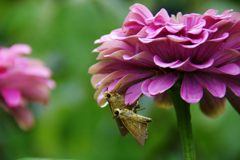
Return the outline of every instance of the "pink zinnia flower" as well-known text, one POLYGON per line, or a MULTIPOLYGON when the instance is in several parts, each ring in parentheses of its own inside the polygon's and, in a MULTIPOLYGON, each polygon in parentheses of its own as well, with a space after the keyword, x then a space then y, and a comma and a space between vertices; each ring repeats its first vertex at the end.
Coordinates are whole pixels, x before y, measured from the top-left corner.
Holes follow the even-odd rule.
POLYGON ((16 120, 22 129, 27 129, 33 125, 33 117, 31 113, 27 107, 28 102, 38 102, 43 104, 47 104, 50 89, 54 88, 54 81, 50 80, 51 72, 41 61, 29 58, 25 56, 31 53, 31 48, 27 45, 22 44, 18 44, 8 48, 1 47, 0 50, 0 92, 2 100, 1 103, 1 107, 8 112, 13 115, 16 120))
POLYGON ((180 85, 180 94, 182 99, 188 103, 199 103, 203 112, 210 116, 213 116, 224 110, 226 96, 237 112, 240 112, 240 14, 231 10, 218 14, 216 10, 211 9, 202 14, 193 13, 189 14, 184 14, 179 13, 175 16, 170 16, 165 9, 161 9, 155 16, 144 6, 140 4, 135 4, 130 8, 130 12, 124 22, 122 28, 114 30, 109 34, 102 37, 95 42, 101 45, 93 51, 99 53, 97 59, 101 61, 89 68, 89 73, 93 75, 92 80, 93 86, 97 89, 96 94, 97 101, 101 105, 105 102, 103 94, 106 90, 120 92, 125 95, 125 103, 128 105, 137 101, 141 95, 152 97, 156 99, 169 99, 167 91, 178 82, 180 85))

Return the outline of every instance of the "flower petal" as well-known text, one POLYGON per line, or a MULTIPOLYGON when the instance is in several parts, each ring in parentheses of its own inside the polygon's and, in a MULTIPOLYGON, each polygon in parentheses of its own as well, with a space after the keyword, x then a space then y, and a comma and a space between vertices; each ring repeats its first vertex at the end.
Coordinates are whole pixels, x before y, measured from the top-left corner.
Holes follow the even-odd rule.
POLYGON ((175 35, 167 35, 167 38, 172 41, 179 43, 186 42, 188 42, 188 39, 185 37, 183 37, 175 35))
POLYGON ((21 107, 14 108, 10 110, 11 113, 16 120, 20 127, 24 130, 26 130, 32 127, 34 123, 34 119, 32 113, 24 106, 19 106, 21 107))
POLYGON ((117 40, 110 40, 112 41, 108 41, 102 44, 102 45, 92 51, 95 52, 101 52, 109 49, 113 49, 114 47, 114 49, 123 50, 132 50, 132 47, 123 41, 117 40))
POLYGON ((184 25, 182 24, 168 23, 171 25, 166 25, 165 28, 167 31, 173 34, 173 33, 177 33, 178 32, 184 28, 184 25))
POLYGON ((190 66, 195 68, 198 69, 205 69, 211 67, 214 63, 214 59, 211 58, 209 59, 205 62, 199 64, 195 64, 191 62, 190 66))
POLYGON ((106 107, 105 103, 106 105, 106 101, 104 97, 104 93, 107 91, 107 87, 101 89, 97 89, 94 95, 94 98, 97 99, 97 102, 100 106, 102 108, 106 107))
POLYGON ((98 83, 99 82, 108 75, 106 74, 95 74, 97 75, 93 75, 91 79, 91 83, 94 88, 96 88, 98 83))
POLYGON ((239 80, 232 79, 228 79, 227 82, 227 84, 228 86, 235 95, 240 97, 240 84, 239 80))
POLYGON ((140 15, 141 15, 142 18, 148 18, 153 16, 151 12, 150 10, 149 12, 149 9, 143 5, 141 4, 137 3, 133 5, 130 7, 131 12, 136 13, 140 15))
POLYGON ((222 35, 216 38, 214 38, 208 41, 216 42, 219 42, 224 40, 228 38, 229 37, 229 33, 223 33, 222 35))
POLYGON ((156 55, 155 57, 154 55, 154 63, 158 66, 162 68, 167 68, 179 63, 181 61, 177 60, 172 62, 167 63, 169 62, 163 62, 160 57, 156 55))
POLYGON ((177 69, 175 68, 185 71, 194 71, 198 69, 205 69, 211 67, 214 63, 214 59, 210 59, 207 61, 200 64, 195 64, 190 61, 190 58, 186 59, 185 61, 173 64, 173 65, 169 67, 175 69, 177 69))
POLYGON ((14 108, 15 107, 19 107, 20 104, 21 106, 22 101, 22 97, 20 91, 16 89, 2 89, 2 91, 1 92, 4 99, 8 107, 14 108))
POLYGON ((225 96, 226 90, 226 86, 224 82, 219 79, 219 80, 215 78, 211 77, 210 76, 205 74, 205 75, 200 74, 196 76, 196 78, 201 85, 202 86, 208 90, 212 95, 219 98, 223 98, 225 96))
POLYGON ((222 66, 219 68, 218 68, 221 72, 231 75, 239 75, 240 73, 240 68, 237 64, 231 63, 232 64, 227 64, 223 66, 222 66))
MULTIPOLYGON (((240 52, 238 50, 232 49, 228 49, 226 50, 225 50, 223 54, 217 55, 218 57, 215 58, 215 66, 218 66, 223 64, 227 62, 238 61, 240 60, 240 52)), ((240 37, 240 34, 239 35, 240 37)))
POLYGON ((109 74, 104 77, 95 85, 96 87, 105 86, 112 82, 113 81, 122 77, 128 74, 128 72, 123 70, 117 70, 119 71, 115 71, 109 74))
POLYGON ((130 105, 137 101, 142 94, 141 86, 143 82, 139 82, 141 83, 138 83, 134 85, 133 85, 127 89, 125 96, 125 103, 126 105, 130 105))
POLYGON ((114 90, 115 87, 119 81, 119 79, 117 79, 115 80, 108 85, 108 91, 110 91, 110 92, 114 90))
POLYGON ((123 55, 127 54, 131 54, 131 52, 124 50, 119 50, 112 52, 113 53, 102 55, 104 54, 99 54, 97 58, 97 60, 109 60, 107 59, 112 60, 110 59, 122 60, 123 55))
POLYGON ((208 116, 213 118, 218 116, 222 114, 223 112, 224 114, 225 108, 225 99, 222 99, 214 97, 206 91, 205 93, 204 91, 204 95, 200 102, 200 107, 202 112, 208 116))
POLYGON ((149 94, 152 95, 156 95, 164 92, 170 88, 174 85, 178 78, 178 76, 174 74, 163 74, 165 75, 160 75, 156 77, 156 78, 152 80, 148 87, 149 94))
POLYGON ((25 44, 17 44, 13 45, 13 46, 9 48, 11 53, 16 54, 16 55, 19 54, 30 54, 32 50, 31 47, 25 44))
POLYGON ((151 97, 151 95, 150 95, 148 90, 149 86, 149 85, 151 82, 153 78, 149 79, 148 79, 143 82, 141 88, 143 94, 149 97, 151 97))
POLYGON ((148 52, 141 52, 134 55, 130 55, 132 56, 126 54, 122 56, 124 57, 123 58, 124 60, 134 64, 139 64, 143 66, 154 66, 153 60, 153 56, 148 52))
POLYGON ((129 85, 129 84, 138 82, 146 78, 147 77, 151 76, 153 74, 150 72, 144 72, 140 73, 130 73, 126 75, 112 83, 108 86, 108 91, 121 91, 125 89, 127 85, 128 87, 129 85))
POLYGON ((184 78, 182 82, 181 91, 181 95, 182 99, 189 103, 198 103, 201 99, 203 95, 203 89, 202 87, 195 78, 194 76, 187 74, 186 75, 185 73, 184 78))
POLYGON ((110 66, 114 63, 110 62, 100 61, 102 62, 99 62, 91 66, 88 71, 89 74, 99 74, 97 73, 102 71, 103 72, 105 68, 111 67, 110 66))
POLYGON ((227 90, 227 97, 229 101, 236 111, 240 114, 240 97, 236 96, 231 90, 227 90))
POLYGON ((173 105, 171 98, 168 94, 168 93, 165 92, 165 93, 160 94, 154 97, 154 100, 157 107, 165 109, 168 109, 174 106, 173 105))

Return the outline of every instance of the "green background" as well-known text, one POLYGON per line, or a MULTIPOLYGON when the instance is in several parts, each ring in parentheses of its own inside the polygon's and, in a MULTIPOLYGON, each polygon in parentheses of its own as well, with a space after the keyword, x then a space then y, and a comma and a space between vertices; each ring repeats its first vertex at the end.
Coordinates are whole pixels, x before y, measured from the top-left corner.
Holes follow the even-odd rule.
MULTIPOLYGON (((57 84, 57 88, 52 93, 49 105, 45 107, 35 104, 29 104, 36 117, 36 125, 28 132, 20 130, 11 117, 2 111, 0 113, 0 160, 7 160, 30 157, 69 159, 100 160, 122 159, 143 160, 148 159, 177 160, 181 159, 181 148, 179 140, 174 109, 166 110, 159 109, 154 106, 153 102, 147 99, 142 104, 146 109, 145 114, 153 118, 149 131, 149 138, 145 146, 139 146, 131 136, 121 137, 110 112, 108 108, 100 109, 93 98, 94 91, 90 83, 90 76, 87 71, 90 66, 95 63, 96 54, 91 52, 96 46, 92 43, 102 35, 108 33, 113 29, 120 27, 128 11, 129 6, 137 2, 145 4, 155 13, 163 7, 173 14, 179 11, 184 13, 191 12, 203 12, 209 8, 222 10, 232 8, 239 11, 240 4, 237 0, 233 1, 227 0, 223 1, 191 0, 109 0, 0 0, 0 45, 9 46, 15 43, 26 43, 32 45, 33 51, 31 57, 43 59, 53 71, 53 77, 57 84)), ((192 106, 192 120, 198 160, 230 160, 240 159, 240 145, 238 137, 240 133, 240 116, 228 105, 225 114, 215 119, 206 118, 197 106, 192 106)))

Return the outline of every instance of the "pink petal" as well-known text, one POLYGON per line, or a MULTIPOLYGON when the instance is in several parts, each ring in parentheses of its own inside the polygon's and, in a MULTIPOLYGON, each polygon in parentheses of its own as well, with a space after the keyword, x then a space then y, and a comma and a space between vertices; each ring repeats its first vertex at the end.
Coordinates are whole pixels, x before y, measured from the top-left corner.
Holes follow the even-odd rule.
POLYGON ((31 69, 29 66, 29 68, 25 68, 24 73, 27 74, 35 76, 44 77, 48 78, 49 77, 51 76, 51 72, 48 68, 44 67, 33 67, 32 65, 31 69))
POLYGON ((235 94, 235 95, 240 97, 240 84, 239 80, 233 79, 227 79, 226 82, 231 91, 235 94))
POLYGON ((125 103, 126 105, 130 105, 137 101, 142 94, 142 92, 141 88, 142 82, 138 83, 134 85, 133 85, 127 89, 125 96, 125 103))
POLYGON ((137 3, 133 5, 130 7, 130 9, 131 11, 140 15, 144 18, 147 18, 152 17, 152 13, 150 12, 148 8, 141 4, 137 3))
POLYGON ((27 86, 30 88, 23 88, 22 91, 22 95, 27 98, 26 99, 30 101, 34 101, 45 105, 48 103, 49 93, 49 87, 44 84, 33 83, 33 84, 27 86))
POLYGON ((140 81, 152 75, 152 73, 150 72, 144 72, 140 73, 130 73, 117 80, 113 82, 108 86, 108 90, 111 91, 117 91, 124 90, 125 87, 132 83, 135 83, 140 81))
POLYGON ((183 44, 181 45, 182 47, 192 49, 190 48, 195 48, 206 42, 209 36, 209 33, 207 31, 203 31, 203 33, 196 39, 188 38, 188 40, 192 43, 194 44, 183 44))
POLYGON ((166 74, 164 75, 160 75, 156 77, 156 78, 152 80, 148 87, 149 94, 152 95, 156 95, 164 92, 169 89, 174 85, 178 78, 178 76, 174 74, 166 74))
POLYGON ((19 107, 20 104, 21 106, 22 101, 22 97, 20 91, 15 89, 2 89, 1 92, 4 99, 8 107, 19 107))
POLYGON ((112 60, 110 59, 122 60, 123 55, 128 54, 129 54, 133 53, 125 50, 118 50, 116 51, 115 51, 110 54, 104 54, 106 55, 99 54, 97 58, 97 60, 108 60, 106 59, 112 60))
MULTIPOLYGON (((240 52, 238 50, 232 49, 228 49, 224 51, 224 54, 218 55, 219 56, 215 58, 215 66, 218 66, 225 63, 225 62, 238 61, 240 60, 240 56, 239 58, 240 52)), ((239 35, 240 37, 240 34, 239 35)))
POLYGON ((181 95, 182 99, 189 103, 198 103, 201 99, 203 95, 203 89, 202 87, 197 81, 194 77, 194 76, 187 74, 186 75, 185 73, 184 78, 182 82, 181 91, 181 95))
POLYGON ((167 35, 167 37, 169 40, 179 43, 186 42, 189 40, 187 38, 175 35, 167 35))
POLYGON ((191 28, 188 32, 190 34, 196 35, 201 33, 203 29, 201 25, 200 27, 195 27, 191 28))
POLYGON ((240 68, 237 64, 231 63, 232 64, 227 64, 223 66, 222 66, 219 68, 218 68, 221 72, 231 75, 239 75, 240 73, 240 68))
POLYGON ((120 79, 117 79, 115 80, 111 83, 108 85, 108 91, 111 91, 109 92, 113 91, 113 90, 117 84, 119 80, 120 79))
POLYGON ((104 62, 99 62, 91 66, 88 71, 89 74, 98 74, 98 72, 101 72, 99 71, 104 70, 104 68, 108 67, 113 63, 111 62, 106 62, 102 61, 104 62))
POLYGON ((130 56, 131 55, 123 55, 123 59, 126 61, 129 61, 130 63, 143 65, 144 66, 154 66, 153 62, 152 64, 153 60, 153 56, 148 52, 142 52, 138 53, 134 55, 130 56))
POLYGON ((149 97, 151 97, 151 95, 149 93, 149 89, 148 91, 149 85, 151 82, 153 78, 150 79, 148 79, 143 82, 141 88, 143 94, 149 97))
POLYGON ((103 108, 107 105, 105 105, 106 101, 104 97, 104 93, 107 91, 107 87, 106 87, 102 89, 98 89, 95 93, 94 97, 97 99, 97 103, 99 104, 101 108, 103 108))
MULTIPOLYGON (((111 41, 112 39, 109 34, 108 35, 104 35, 100 37, 101 38, 96 40, 95 39, 94 44, 99 44, 103 43, 107 41, 111 41)), ((98 52, 98 49, 95 49, 91 52, 98 52)))
POLYGON ((167 68, 175 65, 181 62, 178 60, 171 62, 163 62, 160 58, 160 57, 156 55, 155 57, 154 55, 154 63, 158 66, 162 68, 167 68))
POLYGON ((232 106, 233 106, 238 113, 240 113, 240 97, 236 96, 232 91, 228 90, 227 91, 227 97, 232 106))
POLYGON ((14 117, 19 125, 22 129, 26 130, 32 127, 34 123, 34 119, 32 113, 24 106, 19 106, 21 107, 14 108, 10 110, 11 113, 14 117))
POLYGON ((11 50, 9 51, 15 54, 30 54, 32 50, 30 46, 23 44, 16 44, 9 48, 11 50))
POLYGON ((163 37, 151 38, 153 36, 151 35, 149 39, 148 35, 146 38, 142 37, 144 38, 138 38, 140 41, 141 42, 144 44, 148 44, 154 42, 160 42, 158 43, 162 42, 166 42, 168 40, 167 37, 163 37))
POLYGON ((120 79, 126 76, 128 76, 126 80, 125 78, 124 84, 125 83, 129 82, 130 78, 132 80, 136 80, 136 79, 140 80, 142 78, 149 76, 153 74, 153 72, 144 72, 136 70, 135 71, 133 70, 129 71, 131 70, 119 70, 115 71, 109 74, 102 78, 102 80, 101 80, 95 85, 96 87, 105 86, 109 84, 113 81, 117 79, 119 80, 120 79))
POLYGON ((185 61, 176 63, 169 67, 175 69, 177 69, 175 68, 185 71, 194 71, 200 69, 205 69, 211 67, 214 63, 214 59, 207 59, 209 60, 200 64, 195 64, 190 61, 190 58, 186 59, 185 61))
POLYGON ((123 41, 116 40, 112 40, 110 41, 104 42, 101 46, 95 49, 94 52, 101 52, 105 50, 115 48, 120 50, 124 49, 122 50, 132 50, 132 47, 123 41))
POLYGON ((163 8, 156 14, 155 19, 156 23, 155 21, 156 24, 161 23, 165 23, 169 21, 170 19, 169 15, 166 9, 163 8))
POLYGON ((199 64, 195 64, 191 62, 190 65, 190 66, 195 68, 198 69, 205 69, 211 67, 214 63, 214 59, 210 58, 207 60, 208 61, 199 64))
POLYGON ((212 95, 219 98, 223 98, 225 96, 226 90, 226 86, 224 82, 215 78, 209 77, 211 76, 205 75, 200 74, 196 76, 196 78, 201 85, 202 86, 208 90, 212 95))
POLYGON ((106 74, 95 74, 97 75, 93 75, 91 79, 91 83, 94 88, 96 88, 98 83, 105 77, 108 75, 106 74))
POLYGON ((217 37, 210 40, 209 41, 215 42, 219 42, 224 40, 228 38, 229 37, 229 33, 224 33, 219 37, 217 37))
POLYGON ((168 32, 172 33, 176 33, 183 29, 184 27, 184 25, 183 24, 179 24, 169 23, 169 25, 166 25, 165 28, 168 32))
POLYGON ((88 71, 91 74, 103 74, 108 73, 112 71, 116 68, 119 68, 120 64, 118 62, 114 61, 101 61, 91 66, 88 71))

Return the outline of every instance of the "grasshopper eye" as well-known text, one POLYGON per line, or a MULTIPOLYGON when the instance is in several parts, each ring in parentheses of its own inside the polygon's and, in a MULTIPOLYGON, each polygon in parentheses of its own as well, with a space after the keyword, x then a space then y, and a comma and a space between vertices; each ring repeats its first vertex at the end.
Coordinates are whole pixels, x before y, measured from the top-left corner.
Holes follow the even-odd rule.
POLYGON ((117 110, 114 110, 114 116, 117 117, 118 117, 120 113, 119 109, 115 109, 117 110))
POLYGON ((111 98, 111 94, 107 93, 106 96, 107 98, 111 98))

